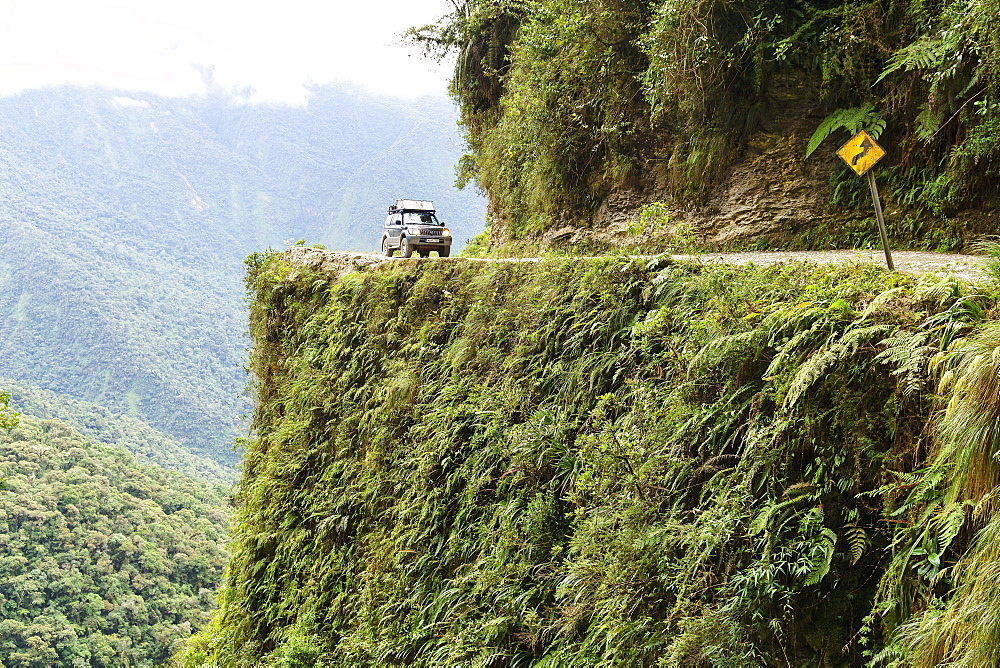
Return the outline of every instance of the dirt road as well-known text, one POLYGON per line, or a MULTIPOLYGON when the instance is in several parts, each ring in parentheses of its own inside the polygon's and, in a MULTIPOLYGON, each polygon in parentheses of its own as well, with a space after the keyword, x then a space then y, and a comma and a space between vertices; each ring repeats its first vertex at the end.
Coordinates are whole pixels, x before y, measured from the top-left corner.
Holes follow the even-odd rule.
MULTIPOLYGON (((702 261, 765 265, 794 261, 808 261, 823 263, 869 262, 885 266, 885 259, 883 251, 865 250, 833 250, 829 251, 789 251, 722 253, 709 253, 698 256, 673 256, 679 259, 698 259, 702 261)), ((974 281, 986 278, 985 263, 987 258, 983 256, 911 251, 893 251, 892 255, 896 270, 911 274, 919 274, 937 271, 947 271, 967 281, 974 281)))
MULTIPOLYGON (((828 263, 867 262, 884 266, 885 260, 882 251, 862 250, 834 250, 830 251, 786 251, 719 253, 708 253, 696 255, 672 255, 677 261, 716 262, 742 264, 770 265, 785 262, 806 261, 828 263)), ((976 282, 986 278, 985 263, 987 259, 983 256, 909 251, 895 251, 892 255, 897 270, 908 274, 920 274, 935 271, 947 271, 967 281, 976 282)), ((388 258, 379 254, 336 251, 305 247, 293 246, 286 251, 290 263, 330 270, 341 270, 385 262, 402 261, 402 258, 388 258)), ((461 262, 466 261, 509 262, 526 262, 537 261, 541 258, 487 259, 477 258, 456 258, 444 259, 430 258, 429 261, 461 262)), ((411 261, 425 261, 414 257, 411 261)))

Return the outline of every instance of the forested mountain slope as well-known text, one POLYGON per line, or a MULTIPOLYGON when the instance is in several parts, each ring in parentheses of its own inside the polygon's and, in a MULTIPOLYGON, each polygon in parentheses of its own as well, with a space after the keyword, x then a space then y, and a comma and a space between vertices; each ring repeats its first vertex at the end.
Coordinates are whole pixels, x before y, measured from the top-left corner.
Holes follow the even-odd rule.
POLYGON ((93 443, 58 420, 22 419, 14 430, 0 429, 0 475, 5 483, 0 493, 0 662, 5 666, 160 666, 190 634, 204 623, 221 579, 228 512, 221 491, 179 474, 140 465, 122 448, 93 443))
POLYGON ((351 266, 314 249, 295 249, 251 263, 253 366, 258 403, 238 493, 229 576, 215 620, 185 650, 182 665, 257 666, 263 665, 858 666, 996 666, 1000 626, 995 571, 1000 527, 994 501, 999 490, 997 288, 933 274, 915 278, 869 265, 782 264, 764 267, 622 258, 551 258, 542 262, 400 261, 351 266))
POLYGON ((245 407, 239 399, 245 381, 241 366, 245 326, 242 305, 242 259, 249 253, 302 237, 342 248, 376 249, 386 205, 398 195, 434 198, 460 241, 482 229, 484 206, 474 194, 454 190, 452 166, 461 152, 450 104, 440 100, 378 100, 344 88, 316 86, 307 108, 252 106, 222 94, 180 99, 98 89, 57 88, 0 99, 0 356, 0 374, 142 419, 198 454, 229 464, 236 460, 230 446, 245 407))
POLYGON ((140 464, 147 466, 152 465, 181 472, 187 476, 214 485, 230 486, 237 476, 234 470, 215 461, 190 452, 173 439, 137 418, 114 413, 101 406, 33 387, 25 383, 0 379, 0 391, 8 393, 10 409, 37 420, 59 420, 91 441, 117 446, 132 453, 140 464))

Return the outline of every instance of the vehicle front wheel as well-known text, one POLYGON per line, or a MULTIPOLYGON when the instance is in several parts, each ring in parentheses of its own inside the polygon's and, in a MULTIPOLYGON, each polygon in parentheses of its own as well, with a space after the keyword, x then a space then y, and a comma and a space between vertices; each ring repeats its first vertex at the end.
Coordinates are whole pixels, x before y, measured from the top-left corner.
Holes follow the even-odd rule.
POLYGON ((412 255, 414 250, 409 241, 406 237, 402 237, 400 244, 400 253, 403 258, 410 258, 412 255))
POLYGON ((446 258, 449 257, 450 253, 450 248, 443 248, 438 251, 438 256, 442 258, 446 258))
POLYGON ((384 256, 391 257, 395 254, 395 250, 388 246, 388 238, 384 238, 382 241, 382 252, 384 256))

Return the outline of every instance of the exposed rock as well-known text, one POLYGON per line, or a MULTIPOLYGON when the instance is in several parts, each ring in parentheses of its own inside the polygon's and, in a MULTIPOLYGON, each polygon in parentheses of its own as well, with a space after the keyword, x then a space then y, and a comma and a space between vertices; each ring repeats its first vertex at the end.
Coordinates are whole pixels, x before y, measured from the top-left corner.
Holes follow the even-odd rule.
MULTIPOLYGON (((390 261, 389 257, 367 253, 332 251, 325 249, 300 246, 290 246, 283 254, 285 260, 294 267, 303 267, 329 274, 332 280, 344 274, 386 261, 390 261)), ((289 277, 290 281, 297 277, 294 271, 289 277)))
MULTIPOLYGON (((830 199, 829 180, 839 161, 834 155, 836 140, 830 139, 808 160, 804 157, 808 140, 824 116, 815 90, 802 78, 789 75, 769 87, 771 97, 760 130, 750 137, 741 156, 729 169, 719 184, 712 188, 704 202, 699 205, 671 200, 666 182, 646 183, 644 187, 613 192, 602 203, 587 226, 566 225, 546 232, 540 240, 542 248, 558 243, 577 243, 592 241, 621 245, 651 241, 632 234, 644 207, 655 201, 666 202, 671 211, 671 224, 689 224, 701 241, 724 246, 773 234, 786 236, 807 225, 814 225, 833 216, 828 205, 830 199)), ((835 214, 838 218, 853 217, 849 212, 840 211, 835 214)))
POLYGON ((803 160, 807 138, 793 133, 787 135, 759 133, 750 140, 745 159, 731 168, 725 181, 713 194, 706 206, 677 217, 693 226, 702 238, 713 243, 725 244, 775 233, 787 234, 805 224, 814 223, 829 216, 826 210, 829 199, 828 179, 835 165, 833 157, 826 160, 803 160))

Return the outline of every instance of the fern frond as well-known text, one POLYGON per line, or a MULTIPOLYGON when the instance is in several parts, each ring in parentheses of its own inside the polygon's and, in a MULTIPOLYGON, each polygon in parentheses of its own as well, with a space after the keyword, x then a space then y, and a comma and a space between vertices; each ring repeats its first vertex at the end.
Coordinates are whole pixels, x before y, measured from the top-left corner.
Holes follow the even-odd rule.
POLYGON ((837 539, 837 535, 831 529, 823 527, 820 532, 819 538, 814 547, 814 555, 819 559, 812 561, 812 568, 803 581, 803 584, 807 586, 817 584, 827 575, 830 569, 835 546, 837 539))
POLYGON ((761 347, 765 341, 768 333, 760 329, 755 329, 726 336, 717 337, 701 348, 691 360, 689 364, 689 372, 705 368, 710 368, 720 361, 740 352, 748 353, 761 347))
POLYGON ((900 378, 900 385, 904 396, 911 396, 924 387, 926 375, 925 370, 930 356, 935 352, 935 348, 927 344, 931 334, 927 332, 916 332, 910 333, 902 330, 898 330, 879 343, 886 348, 874 357, 875 361, 892 367, 891 375, 895 376, 900 378))
POLYGON ((852 135, 865 128, 876 140, 884 129, 886 124, 886 120, 883 114, 875 111, 874 103, 867 103, 860 107, 836 110, 824 119, 813 133, 808 142, 805 157, 807 158, 835 131, 843 129, 852 135))
POLYGON ((749 534, 754 535, 758 534, 771 527, 770 533, 774 533, 778 529, 785 524, 788 518, 775 524, 771 520, 777 516, 781 516, 782 512, 793 507, 805 500, 809 500, 813 497, 809 494, 798 494, 798 495, 768 506, 761 511, 750 524, 749 529, 749 534))
POLYGON ((937 544, 942 552, 949 547, 951 543, 961 530, 967 520, 967 511, 972 505, 967 502, 950 503, 941 509, 933 523, 936 527, 937 544))
POLYGON ((818 490, 818 486, 814 483, 803 481, 792 485, 785 489, 783 496, 785 498, 794 499, 798 499, 804 496, 815 494, 818 490))
POLYGON ((857 321, 863 321, 880 310, 896 296, 904 292, 907 289, 901 286, 885 290, 874 297, 859 317, 857 321))
POLYGON ((786 341, 780 344, 776 342, 777 332, 772 333, 769 343, 776 346, 778 350, 765 372, 765 376, 769 377, 778 374, 790 361, 803 353, 803 348, 813 348, 818 343, 817 339, 822 338, 824 342, 830 338, 826 328, 820 327, 817 321, 812 327, 801 329, 786 341))
POLYGON ((862 344, 871 340, 878 335, 884 334, 894 328, 894 325, 882 324, 863 327, 853 327, 845 332, 840 341, 841 344, 851 348, 852 351, 856 351, 862 344))
POLYGON ((880 82, 893 73, 921 70, 942 70, 948 67, 957 45, 955 39, 948 39, 940 34, 938 36, 922 39, 912 43, 896 51, 890 58, 885 69, 875 82, 880 82))
POLYGON ((913 292, 913 297, 918 300, 933 303, 942 307, 946 302, 958 299, 964 294, 964 284, 957 277, 950 275, 941 276, 929 274, 922 276, 913 292))
POLYGON ((795 405, 804 393, 833 366, 856 353, 862 343, 870 340, 877 335, 882 334, 891 329, 892 325, 873 325, 866 327, 852 328, 843 334, 840 339, 822 348, 815 353, 800 366, 790 384, 784 402, 784 407, 795 405))
POLYGON ((867 532, 862 528, 852 524, 845 527, 844 532, 844 539, 847 546, 847 550, 849 558, 849 564, 853 566, 859 561, 867 547, 868 543, 867 532))

